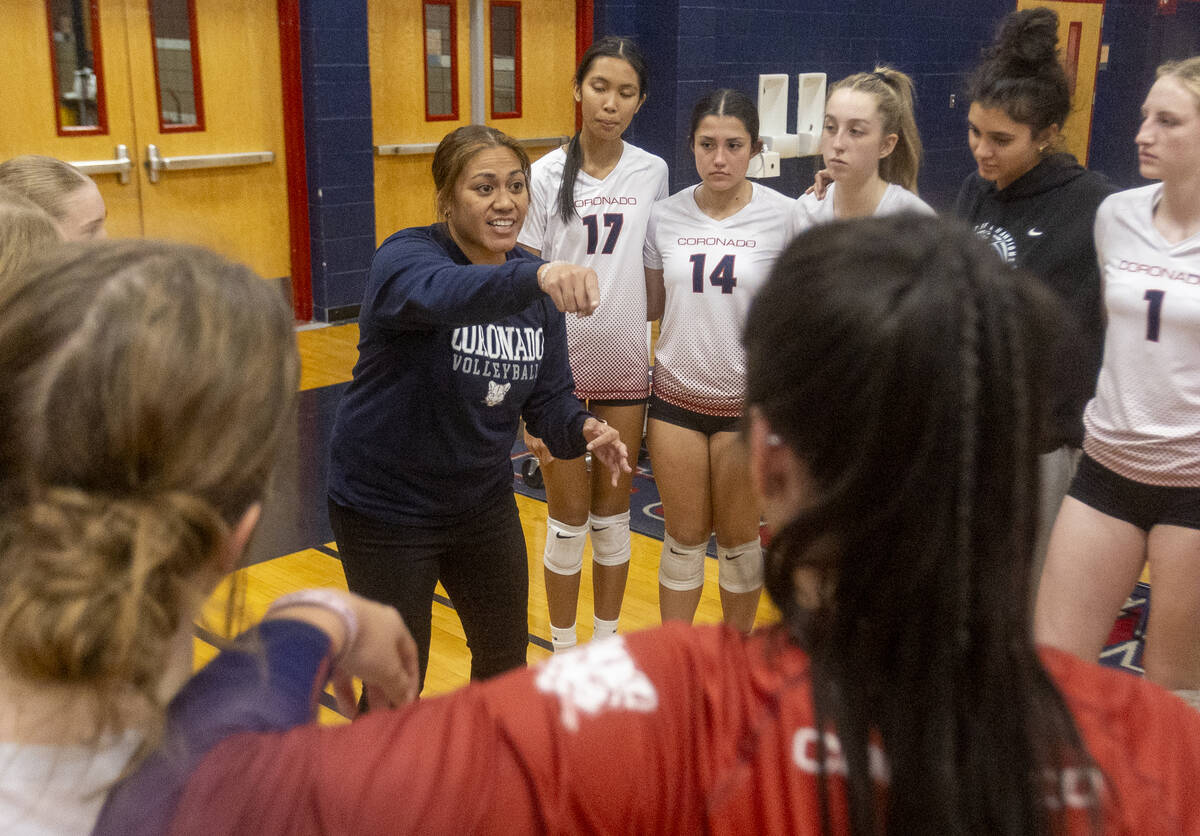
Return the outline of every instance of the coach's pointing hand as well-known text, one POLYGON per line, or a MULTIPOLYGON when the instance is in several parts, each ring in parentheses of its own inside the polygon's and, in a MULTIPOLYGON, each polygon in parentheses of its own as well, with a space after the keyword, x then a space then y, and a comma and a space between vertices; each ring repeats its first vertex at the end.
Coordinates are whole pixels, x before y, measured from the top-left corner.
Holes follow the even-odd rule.
POLYGON ((537 276, 539 288, 550 297, 558 310, 567 313, 574 313, 578 316, 590 316, 599 306, 599 292, 597 274, 592 269, 564 262, 549 262, 538 269, 537 276))

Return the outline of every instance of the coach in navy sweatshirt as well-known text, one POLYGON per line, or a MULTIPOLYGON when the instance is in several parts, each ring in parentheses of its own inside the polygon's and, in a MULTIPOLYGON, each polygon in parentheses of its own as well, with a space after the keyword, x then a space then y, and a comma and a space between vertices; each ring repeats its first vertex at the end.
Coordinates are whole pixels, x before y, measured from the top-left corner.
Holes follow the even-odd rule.
POLYGON ((472 656, 472 678, 485 678, 526 662, 528 573, 525 543, 513 495, 510 453, 522 417, 557 457, 574 458, 587 451, 611 470, 628 469, 625 447, 615 431, 586 412, 575 397, 567 354, 563 311, 586 316, 597 307, 596 273, 586 268, 534 259, 515 242, 528 206, 528 159, 522 148, 498 130, 469 125, 450 133, 439 145, 432 163, 442 224, 399 231, 382 243, 372 263, 360 316, 359 358, 334 422, 329 479, 330 518, 350 590, 398 607, 418 644, 422 682, 427 666, 434 587, 440 579, 462 622, 472 656))

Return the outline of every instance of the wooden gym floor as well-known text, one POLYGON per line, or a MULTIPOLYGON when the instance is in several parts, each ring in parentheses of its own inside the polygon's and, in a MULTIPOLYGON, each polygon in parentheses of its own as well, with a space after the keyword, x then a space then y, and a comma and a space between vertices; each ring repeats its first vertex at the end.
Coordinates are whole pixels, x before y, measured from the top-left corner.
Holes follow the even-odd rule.
MULTIPOLYGON (((285 444, 247 567, 239 572, 238 585, 241 589, 235 607, 243 624, 258 619, 272 599, 292 590, 313 586, 345 587, 345 579, 329 527, 325 507, 326 441, 338 400, 357 357, 357 324, 302 330, 297 334, 302 361, 301 393, 294 435, 285 444)), ((468 682, 470 660, 460 623, 440 586, 435 603, 429 665, 423 695, 444 693, 468 682)), ((546 508, 543 502, 518 495, 517 500, 527 541, 530 573, 529 627, 532 638, 527 656, 531 664, 549 656, 549 628, 541 559, 544 543, 546 508)), ((632 558, 620 629, 621 633, 658 625, 657 570, 661 541, 632 533, 632 558)), ((210 600, 195 640, 197 666, 206 662, 215 652, 214 642, 224 635, 229 587, 227 583, 210 600)), ((580 644, 590 639, 592 606, 590 545, 585 553, 578 620, 580 644)), ((718 622, 721 614, 716 582, 716 561, 706 561, 706 583, 696 623, 718 622)), ((322 722, 344 722, 328 698, 320 710, 322 722)), ((758 620, 760 624, 774 616, 764 597, 758 620)))

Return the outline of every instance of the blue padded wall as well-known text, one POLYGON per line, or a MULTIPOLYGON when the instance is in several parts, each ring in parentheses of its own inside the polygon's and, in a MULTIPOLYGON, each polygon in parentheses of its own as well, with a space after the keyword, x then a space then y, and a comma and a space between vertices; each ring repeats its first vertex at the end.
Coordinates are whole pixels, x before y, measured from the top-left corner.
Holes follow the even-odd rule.
POLYGON ((1092 127, 1089 167, 1103 172, 1120 185, 1130 187, 1145 183, 1138 173, 1137 156, 1134 140, 1139 126, 1141 105, 1153 81, 1156 67, 1166 61, 1200 54, 1200 2, 1180 2, 1174 15, 1157 15, 1155 0, 1107 0, 1102 41, 1109 46, 1109 62, 1099 71, 1092 127))
POLYGON ((314 319, 328 321, 356 316, 363 297, 366 270, 375 249, 374 226, 374 178, 366 0, 301 0, 301 54, 303 78, 313 285, 314 319))
MULTIPOLYGON (((630 140, 664 157, 672 168, 672 191, 698 181, 687 145, 687 120, 691 105, 701 94, 718 86, 736 87, 755 97, 759 73, 827 72, 830 82, 883 62, 910 73, 917 85, 917 122, 926 150, 920 181, 921 195, 939 210, 950 209, 962 179, 975 168, 966 143, 966 103, 962 85, 1003 16, 1015 8, 1015 0, 974 0, 970 3, 929 0, 666 0, 653 3, 595 0, 595 34, 627 34, 637 39, 648 56, 652 77, 650 98, 627 135, 630 140), (956 107, 950 107, 951 94, 957 94, 956 107)), ((1140 185, 1134 147, 1141 103, 1153 79, 1154 67, 1166 60, 1200 54, 1200 1, 1180 0, 1175 14, 1156 15, 1157 0, 1107 0, 1102 38, 1110 47, 1109 64, 1098 73, 1089 164, 1123 186, 1140 185)), ((810 184, 816 158, 783 161, 781 177, 763 182, 795 196, 810 184)), ((788 126, 794 125, 795 109, 793 82, 788 126)))
MULTIPOLYGON (((641 42, 650 62, 652 96, 630 130, 629 140, 661 156, 670 164, 672 192, 697 180, 686 144, 688 112, 696 97, 717 86, 732 86, 756 96, 758 73, 824 71, 832 81, 877 64, 889 64, 907 72, 917 84, 917 122, 926 150, 920 185, 922 196, 938 209, 950 209, 961 181, 975 167, 966 143, 966 103, 961 95, 963 82, 1003 16, 1015 8, 1015 0, 973 0, 969 4, 944 0, 753 0, 662 0, 653 4, 595 0, 595 34, 628 34, 641 42), (949 107, 952 94, 958 95, 955 108, 949 107)), ((1102 40, 1110 45, 1109 65, 1099 73, 1092 127, 1091 165, 1124 187, 1140 184, 1133 143, 1141 105, 1159 62, 1200 53, 1200 2, 1181 0, 1176 14, 1156 15, 1156 0, 1107 0, 1102 40)), ((783 161, 781 178, 765 182, 785 193, 797 194, 810 184, 815 158, 783 161)), ((795 118, 793 84, 790 126, 795 118)))
MULTIPOLYGON (((758 74, 825 71, 831 81, 884 62, 912 74, 918 90, 918 125, 926 146, 926 158, 921 178, 921 193, 938 208, 950 208, 962 178, 974 168, 966 143, 965 107, 959 94, 957 107, 950 108, 950 93, 960 93, 963 79, 990 38, 999 19, 1014 7, 1012 0, 977 0, 967 5, 931 0, 810 0, 795 3, 787 0, 665 0, 651 4, 596 1, 595 34, 632 34, 646 50, 652 74, 651 98, 635 120, 628 139, 664 157, 672 168, 672 191, 698 181, 687 145, 687 121, 692 103, 705 92, 719 86, 734 87, 756 97, 758 74)), ((787 194, 798 195, 811 181, 815 158, 784 160, 780 178, 763 181, 787 194)), ((795 120, 795 85, 792 81, 789 126, 795 120)))

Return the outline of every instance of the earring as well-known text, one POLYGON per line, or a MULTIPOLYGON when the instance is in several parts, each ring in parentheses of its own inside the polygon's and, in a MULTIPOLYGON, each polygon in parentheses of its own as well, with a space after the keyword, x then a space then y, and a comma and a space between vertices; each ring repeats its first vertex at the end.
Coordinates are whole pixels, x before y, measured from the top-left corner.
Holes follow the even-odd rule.
POLYGON ((769 433, 766 437, 765 441, 768 447, 779 447, 783 445, 783 440, 777 433, 769 433))

